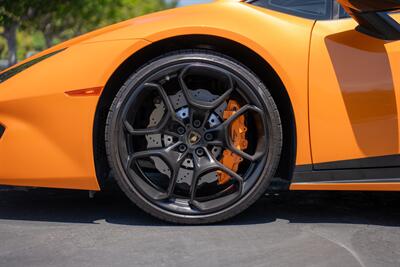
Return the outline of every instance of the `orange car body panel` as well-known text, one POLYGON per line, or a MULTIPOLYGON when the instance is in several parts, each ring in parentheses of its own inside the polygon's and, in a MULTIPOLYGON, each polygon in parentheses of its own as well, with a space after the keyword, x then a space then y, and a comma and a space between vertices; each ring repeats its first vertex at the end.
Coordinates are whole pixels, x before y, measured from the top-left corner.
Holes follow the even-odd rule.
POLYGON ((400 76, 400 70, 397 65, 400 58, 397 51, 400 47, 400 41, 390 42, 373 38, 354 30, 356 23, 351 19, 342 19, 334 22, 318 21, 314 28, 311 44, 310 57, 310 129, 313 160, 314 164, 334 161, 400 154, 399 120, 398 111, 400 90, 393 78, 400 76), (394 51, 388 51, 389 46, 394 51))
MULTIPOLYGON (((200 34, 222 37, 244 45, 265 59, 281 78, 291 100, 296 122, 296 165, 313 164, 313 159, 318 162, 396 152, 394 136, 388 137, 387 144, 382 148, 372 144, 367 145, 372 152, 367 155, 355 139, 352 130, 353 124, 345 115, 343 100, 336 90, 335 95, 324 90, 323 82, 334 91, 337 85, 327 49, 324 45, 324 37, 345 30, 354 31, 355 22, 348 20, 339 23, 317 22, 316 35, 312 35, 315 21, 297 17, 254 6, 235 0, 221 0, 213 3, 168 10, 119 23, 90 33, 56 46, 25 61, 65 48, 67 49, 31 67, 14 77, 0 84, 0 123, 6 126, 6 132, 0 140, 0 184, 23 186, 31 186, 99 190, 95 169, 93 153, 93 126, 96 109, 102 90, 113 73, 126 59, 152 43, 176 36, 200 34), (323 100, 310 106, 311 113, 317 111, 319 115, 311 118, 311 126, 309 122, 309 87, 311 100, 329 97, 338 113, 323 110, 323 100), (324 138, 326 122, 324 116, 340 127, 329 135, 334 142, 324 138), (337 133, 345 135, 343 144, 334 145, 339 140, 337 133), (309 73, 318 77, 309 80, 309 73), (310 137, 317 136, 311 144, 310 137), (319 64, 327 64, 320 69, 319 64), (310 56, 313 64, 309 65, 310 56)), ((379 109, 380 120, 371 116, 373 125, 393 126, 393 119, 398 117, 392 105, 379 109)), ((399 71, 398 45, 385 44, 386 48, 392 51, 389 61, 392 67, 399 71)), ((387 92, 396 90, 396 103, 399 103, 399 91, 382 82, 382 86, 376 93, 385 100, 387 92)), ((358 41, 369 37, 357 34, 358 41)), ((380 72, 384 79, 388 73, 380 72)), ((364 47, 365 51, 376 49, 364 47)), ((358 116, 355 124, 359 125, 358 116)))
POLYGON ((297 151, 296 164, 311 164, 308 122, 308 97, 307 93, 308 81, 308 62, 309 44, 314 21, 285 14, 235 1, 224 0, 210 4, 193 6, 166 11, 156 14, 146 16, 131 21, 131 27, 126 26, 91 39, 90 42, 99 42, 117 39, 122 37, 129 38, 143 38, 151 42, 155 42, 175 36, 198 34, 217 36, 225 38, 242 44, 254 51, 268 62, 280 77, 287 90, 295 112, 297 131, 297 151), (267 30, 260 32, 260 27, 267 30))
POLYGON ((68 49, 26 70, 15 77, 0 84, 0 122, 8 127, 0 143, 0 184, 69 188, 99 190, 93 159, 93 123, 97 103, 99 99, 99 95, 71 96, 64 92, 103 87, 114 71, 131 55, 152 42, 179 35, 198 34, 205 34, 223 37, 243 44, 262 56, 277 72, 288 90, 296 114, 298 151, 297 160, 299 164, 311 163, 307 113, 308 105, 307 94, 308 50, 313 21, 254 7, 234 1, 219 1, 214 3, 175 9, 149 15, 117 24, 74 39, 35 56, 39 57, 44 54, 67 47, 68 49), (265 34, 260 34, 259 25, 270 30, 265 34))
MULTIPOLYGON (((400 127, 399 119, 400 93, 400 41, 383 41, 355 31, 356 22, 350 18, 333 21, 317 21, 313 30, 310 49, 309 97, 310 113, 310 134, 312 157, 314 167, 320 163, 362 159, 391 155, 400 155, 400 127)), ((355 183, 349 182, 338 183, 332 182, 326 183, 320 182, 291 183, 290 190, 348 190, 371 191, 400 191, 400 183, 380 182, 360 182, 355 183)), ((392 14, 396 20, 400 20, 400 14, 392 14)))
POLYGON ((105 85, 111 74, 120 64, 123 59, 128 57, 134 52, 148 44, 145 40, 130 40, 128 41, 116 41, 112 43, 84 44, 74 46, 27 69, 16 76, 0 84, 0 123, 6 126, 6 130, 0 141, 0 184, 22 186, 48 187, 99 190, 94 166, 93 151, 93 129, 94 117, 101 90, 105 85))

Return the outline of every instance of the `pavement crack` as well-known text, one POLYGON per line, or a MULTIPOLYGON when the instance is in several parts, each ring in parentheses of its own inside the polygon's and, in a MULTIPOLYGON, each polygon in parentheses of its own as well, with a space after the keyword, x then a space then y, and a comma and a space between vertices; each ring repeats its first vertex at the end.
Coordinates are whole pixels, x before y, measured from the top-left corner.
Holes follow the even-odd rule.
POLYGON ((315 231, 311 228, 310 228, 307 230, 311 233, 331 242, 340 247, 344 249, 359 263, 361 267, 366 267, 364 263, 363 263, 361 259, 355 251, 354 251, 345 244, 344 244, 341 242, 328 237, 322 234, 315 231))

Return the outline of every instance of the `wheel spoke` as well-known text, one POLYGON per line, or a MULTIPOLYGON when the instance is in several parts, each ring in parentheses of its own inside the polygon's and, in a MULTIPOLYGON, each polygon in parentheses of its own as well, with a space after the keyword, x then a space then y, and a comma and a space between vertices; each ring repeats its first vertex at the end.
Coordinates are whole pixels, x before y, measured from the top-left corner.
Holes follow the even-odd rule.
POLYGON ((252 83, 223 65, 212 62, 185 59, 178 64, 174 63, 155 68, 157 71, 147 73, 140 84, 133 85, 130 92, 123 96, 121 107, 112 121, 117 126, 118 144, 119 165, 122 165, 131 185, 135 191, 156 207, 174 214, 178 214, 199 217, 216 212, 224 212, 257 185, 268 158, 269 138, 275 138, 270 128, 270 116, 264 113, 269 104, 262 101, 261 96, 251 87, 252 83), (243 125, 244 133, 237 130, 239 124, 243 125), (235 155, 233 164, 231 154, 235 155))
POLYGON ((132 135, 140 135, 159 134, 163 133, 174 136, 178 136, 176 134, 166 129, 171 122, 175 122, 181 125, 184 125, 182 121, 178 119, 175 113, 173 106, 169 97, 162 86, 158 84, 154 83, 146 83, 143 88, 150 88, 157 91, 161 97, 163 101, 166 108, 166 113, 161 121, 156 127, 152 127, 143 129, 135 129, 129 122, 125 117, 124 126, 128 133, 132 135))
POLYGON ((164 103, 166 107, 167 112, 171 115, 175 114, 175 111, 172 104, 170 99, 163 87, 159 84, 153 83, 147 83, 143 86, 156 89, 159 93, 162 98, 164 103))
POLYGON ((161 194, 158 198, 157 200, 166 200, 170 199, 173 195, 176 185, 180 167, 181 167, 182 163, 185 158, 187 153, 185 153, 185 155, 181 157, 180 158, 174 165, 170 167, 171 169, 171 173, 170 180, 166 193, 161 194))
POLYGON ((163 100, 166 107, 168 119, 165 120, 165 123, 163 128, 168 124, 172 122, 175 122, 181 125, 181 126, 185 126, 185 125, 177 116, 175 110, 171 101, 165 90, 161 85, 153 83, 146 83, 145 86, 156 88, 160 94, 163 100))
POLYGON ((253 162, 258 160, 263 157, 265 150, 266 144, 264 140, 261 140, 260 144, 262 147, 258 150, 261 152, 256 152, 253 156, 235 147, 232 143, 230 133, 230 127, 233 122, 241 116, 242 116, 249 111, 253 111, 261 115, 262 118, 263 111, 259 108, 253 105, 246 105, 242 107, 224 122, 218 126, 207 131, 219 137, 214 141, 210 142, 211 145, 214 145, 226 147, 233 152, 238 155, 245 159, 253 162))
POLYGON ((127 166, 131 166, 134 160, 152 157, 159 157, 167 164, 171 171, 170 182, 168 186, 167 193, 163 195, 162 199, 167 199, 171 197, 174 191, 177 181, 178 176, 182 163, 185 159, 188 154, 188 151, 181 153, 174 151, 175 147, 176 148, 183 143, 182 142, 178 142, 170 147, 159 149, 152 149, 138 152, 134 153, 129 156, 127 166))
POLYGON ((169 185, 167 191, 167 193, 166 198, 170 198, 172 196, 175 189, 179 172, 181 166, 183 161, 185 160, 186 156, 189 153, 185 152, 186 153, 182 156, 180 158, 176 163, 172 169, 172 172, 169 185))
POLYGON ((204 148, 205 154, 206 152, 206 157, 202 157, 194 156, 195 169, 190 189, 190 203, 192 204, 196 203, 195 198, 199 179, 204 175, 213 171, 217 171, 219 170, 225 172, 233 178, 238 181, 239 185, 239 192, 242 192, 244 179, 238 174, 233 171, 222 164, 217 160, 214 157, 208 150, 209 149, 204 148))
POLYGON ((175 189, 179 172, 180 169, 184 160, 185 160, 188 154, 188 151, 187 151, 174 158, 170 158, 168 161, 172 172, 171 174, 169 186, 168 186, 166 198, 170 198, 172 196, 175 189))
POLYGON ((229 128, 232 122, 233 122, 241 116, 245 114, 246 112, 250 111, 254 111, 262 115, 262 110, 257 107, 256 106, 247 104, 248 105, 246 105, 242 107, 225 121, 222 124, 223 127, 228 128, 229 128))
POLYGON ((199 64, 191 64, 184 68, 179 77, 179 82, 182 90, 187 101, 190 105, 194 107, 202 110, 206 109, 207 110, 215 109, 220 106, 223 102, 227 100, 232 93, 234 89, 232 77, 228 74, 216 68, 199 64), (227 89, 225 93, 224 93, 219 97, 213 101, 203 101, 194 99, 190 94, 190 90, 185 82, 185 78, 188 72, 192 69, 197 69, 203 71, 207 70, 211 72, 219 72, 219 74, 227 78, 229 84, 227 89))
POLYGON ((134 129, 131 124, 127 121, 124 121, 124 125, 126 130, 127 130, 130 135, 144 135, 157 134, 161 134, 164 127, 164 125, 160 125, 159 127, 154 127, 143 129, 134 129))
POLYGON ((170 168, 171 168, 173 164, 179 161, 183 156, 184 155, 173 150, 178 147, 183 142, 178 142, 173 145, 169 147, 165 148, 157 149, 151 149, 133 153, 128 158, 128 167, 131 166, 132 161, 139 159, 147 158, 152 157, 158 157, 165 161, 170 168))

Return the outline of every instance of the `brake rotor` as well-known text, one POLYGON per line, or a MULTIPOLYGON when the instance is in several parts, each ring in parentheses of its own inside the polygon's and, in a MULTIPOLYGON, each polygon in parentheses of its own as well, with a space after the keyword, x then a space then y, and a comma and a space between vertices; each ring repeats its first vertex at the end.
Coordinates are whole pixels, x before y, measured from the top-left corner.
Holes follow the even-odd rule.
MULTIPOLYGON (((232 145, 239 150, 245 150, 248 146, 248 141, 246 138, 247 129, 245 116, 242 115, 232 122, 229 130, 230 137, 232 141, 232 145)), ((238 111, 241 107, 236 100, 230 100, 224 103, 213 112, 208 120, 211 127, 221 124, 222 119, 226 121, 238 111)), ((240 164, 244 159, 226 148, 223 153, 219 147, 214 147, 211 151, 215 157, 219 157, 222 152, 220 162, 225 166, 235 172, 237 172, 240 164)), ((157 134, 146 135, 147 143, 147 148, 157 148, 171 145, 173 141, 172 136, 157 134)), ((181 91, 170 97, 179 118, 184 119, 189 116, 189 111, 184 97, 181 91)), ((178 183, 182 183, 191 184, 193 163, 191 159, 184 160, 183 167, 179 170, 178 179, 178 183)), ((201 178, 202 182, 206 181, 211 182, 217 180, 218 185, 223 185, 230 181, 231 177, 226 173, 221 171, 217 171, 212 173, 208 174, 201 178)), ((155 127, 161 120, 165 111, 164 103, 156 103, 156 107, 150 116, 150 121, 148 127, 155 127)), ((154 162, 156 169, 169 177, 172 173, 163 160, 157 157, 151 157, 154 162)), ((198 91, 209 100, 214 96, 205 91, 198 91)))
MULTIPOLYGON (((243 150, 247 149, 248 145, 248 141, 246 138, 247 129, 246 124, 246 120, 244 115, 237 117, 237 119, 231 123, 230 132, 230 136, 232 141, 232 145, 239 150, 243 150)), ((237 172, 240 164, 243 160, 243 158, 229 150, 225 149, 223 153, 222 157, 220 161, 223 165, 235 172, 237 172)), ((223 119, 226 121, 237 112, 241 108, 237 101, 233 100, 229 100, 227 107, 223 113, 223 119)), ((225 184, 231 180, 231 176, 224 172, 218 170, 218 184, 221 185, 225 184)))
MULTIPOLYGON (((171 95, 170 98, 172 104, 176 112, 176 115, 179 119, 184 120, 189 118, 190 111, 185 97, 182 91, 178 91, 175 95, 171 95)), ((190 186, 192 181, 194 164, 192 158, 189 157, 182 163, 182 167, 178 170, 177 187, 183 184, 190 186)), ((166 147, 172 145, 174 141, 172 136, 159 134, 150 134, 145 136, 147 141, 147 149, 166 147)), ((155 108, 150 115, 149 123, 147 127, 154 127, 158 125, 163 118, 165 111, 165 104, 161 101, 155 101, 155 108)), ((223 114, 228 103, 224 102, 211 114, 208 122, 212 128, 222 123, 223 114)), ((160 157, 150 157, 154 163, 156 169, 161 173, 169 177, 171 176, 171 171, 167 164, 160 157)), ((199 89, 194 91, 195 96, 204 101, 213 101, 217 97, 206 90, 202 89, 199 89)), ((203 175, 200 179, 198 183, 211 183, 217 181, 219 177, 217 171, 203 175)), ((217 158, 221 156, 222 152, 221 148, 214 146, 211 150, 212 155, 217 158)))

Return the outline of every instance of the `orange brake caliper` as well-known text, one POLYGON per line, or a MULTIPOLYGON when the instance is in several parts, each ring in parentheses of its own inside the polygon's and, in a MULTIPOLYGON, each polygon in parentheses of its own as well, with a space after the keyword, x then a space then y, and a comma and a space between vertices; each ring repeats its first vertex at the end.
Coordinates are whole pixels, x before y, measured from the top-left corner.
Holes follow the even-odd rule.
MULTIPOLYGON (((231 141, 233 146, 239 150, 245 150, 248 146, 248 142, 246 136, 247 128, 245 122, 245 116, 243 115, 237 118, 236 120, 231 123, 230 132, 231 141)), ((243 161, 242 157, 241 157, 234 153, 229 150, 224 150, 222 158, 220 161, 223 165, 235 172, 239 169, 239 164, 243 161)), ((228 119, 237 112, 241 108, 237 101, 233 100, 229 100, 227 107, 223 115, 224 120, 228 119)), ((224 184, 228 182, 231 178, 231 176, 222 171, 218 171, 218 184, 224 184)))

